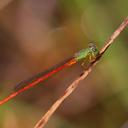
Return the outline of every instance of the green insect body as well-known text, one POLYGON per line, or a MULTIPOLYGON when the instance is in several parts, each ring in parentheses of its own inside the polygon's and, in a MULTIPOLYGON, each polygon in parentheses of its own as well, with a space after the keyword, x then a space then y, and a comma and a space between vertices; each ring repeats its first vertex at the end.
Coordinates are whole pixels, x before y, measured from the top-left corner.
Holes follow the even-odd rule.
POLYGON ((99 55, 99 51, 96 46, 92 43, 90 43, 88 48, 82 50, 75 54, 75 58, 77 62, 78 61, 84 60, 84 61, 88 58, 89 58, 89 62, 93 62, 97 57, 99 55))

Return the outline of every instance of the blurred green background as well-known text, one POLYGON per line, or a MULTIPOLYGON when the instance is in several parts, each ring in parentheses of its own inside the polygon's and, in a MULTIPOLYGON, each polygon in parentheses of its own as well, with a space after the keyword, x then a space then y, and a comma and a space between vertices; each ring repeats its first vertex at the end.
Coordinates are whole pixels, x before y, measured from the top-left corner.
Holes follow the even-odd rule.
MULTIPOLYGON (((0 3, 0 99, 2 99, 11 93, 15 85, 21 81, 28 78, 33 75, 44 70, 73 55, 73 54, 81 49, 86 48, 89 42, 95 42, 98 47, 101 48, 107 39, 128 15, 128 0, 110 0, 112 1, 104 0, 1 0, 0 3)), ((87 79, 81 82, 79 87, 60 107, 50 120, 46 126, 46 128, 128 128, 128 71, 128 28, 126 28, 115 41, 105 54, 101 60, 87 79)), ((0 128, 32 128, 41 117, 56 100, 61 96, 68 85, 82 73, 83 69, 79 63, 74 66, 64 70, 37 86, 21 94, 12 100, 0 107, 0 128)))

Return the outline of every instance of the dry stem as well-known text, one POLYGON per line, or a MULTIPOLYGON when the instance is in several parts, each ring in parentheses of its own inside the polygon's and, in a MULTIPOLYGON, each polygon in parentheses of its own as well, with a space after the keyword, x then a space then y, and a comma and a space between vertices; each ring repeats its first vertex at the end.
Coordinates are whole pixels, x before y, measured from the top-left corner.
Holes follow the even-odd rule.
POLYGON ((43 128, 48 121, 49 119, 55 111, 66 98, 80 85, 78 83, 87 77, 92 70, 92 68, 96 65, 98 61, 108 48, 119 35, 124 29, 128 24, 128 16, 123 22, 110 37, 105 43, 105 44, 101 50, 100 49, 100 54, 98 58, 91 64, 89 66, 84 72, 84 73, 75 80, 73 82, 65 91, 63 95, 57 100, 45 114, 37 123, 34 128, 43 128))

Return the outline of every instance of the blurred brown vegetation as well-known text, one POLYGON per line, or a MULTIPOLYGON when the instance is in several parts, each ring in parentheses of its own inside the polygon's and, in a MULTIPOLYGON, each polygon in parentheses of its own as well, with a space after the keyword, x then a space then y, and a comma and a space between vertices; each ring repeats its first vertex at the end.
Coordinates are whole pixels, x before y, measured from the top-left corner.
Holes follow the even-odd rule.
MULTIPOLYGON (((128 14, 127 4, 128 4, 127 0, 114 0, 110 1, 104 0, 39 0, 1 0, 0 3, 0 99, 4 98, 12 92, 15 85, 21 81, 30 77, 37 73, 42 71, 65 59, 66 58, 71 56, 76 52, 83 48, 86 48, 90 41, 96 42, 96 45, 100 48, 106 40, 119 25, 128 14)), ((125 30, 116 40, 116 41, 108 51, 87 79, 80 83, 80 87, 64 102, 56 113, 48 123, 47 128, 116 128, 128 128, 127 122, 128 118, 127 113, 128 109, 128 66, 127 68, 128 62, 128 29, 125 30)), ((41 116, 57 99, 63 92, 64 90, 76 77, 80 75, 83 69, 80 64, 78 64, 70 68, 64 70, 37 86, 21 94, 11 101, 10 101, 4 105, 0 106, 0 128, 31 128, 41 116)))

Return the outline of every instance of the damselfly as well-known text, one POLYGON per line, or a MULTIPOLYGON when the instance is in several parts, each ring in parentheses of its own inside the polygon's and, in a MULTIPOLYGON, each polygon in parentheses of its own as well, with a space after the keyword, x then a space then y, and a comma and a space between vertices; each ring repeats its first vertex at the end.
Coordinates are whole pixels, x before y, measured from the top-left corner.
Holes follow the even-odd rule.
POLYGON ((98 57, 99 53, 99 52, 96 46, 92 43, 90 43, 88 48, 80 50, 79 52, 75 53, 73 57, 70 57, 70 58, 47 70, 38 74, 31 78, 24 81, 23 81, 16 86, 15 88, 15 92, 14 92, 7 97, 0 101, 0 105, 3 104, 13 98, 19 94, 32 87, 37 85, 41 82, 45 80, 54 74, 63 69, 67 67, 69 67, 77 63, 78 62, 82 62, 83 65, 86 62, 84 61, 88 61, 88 63, 91 63, 92 62, 98 57))

